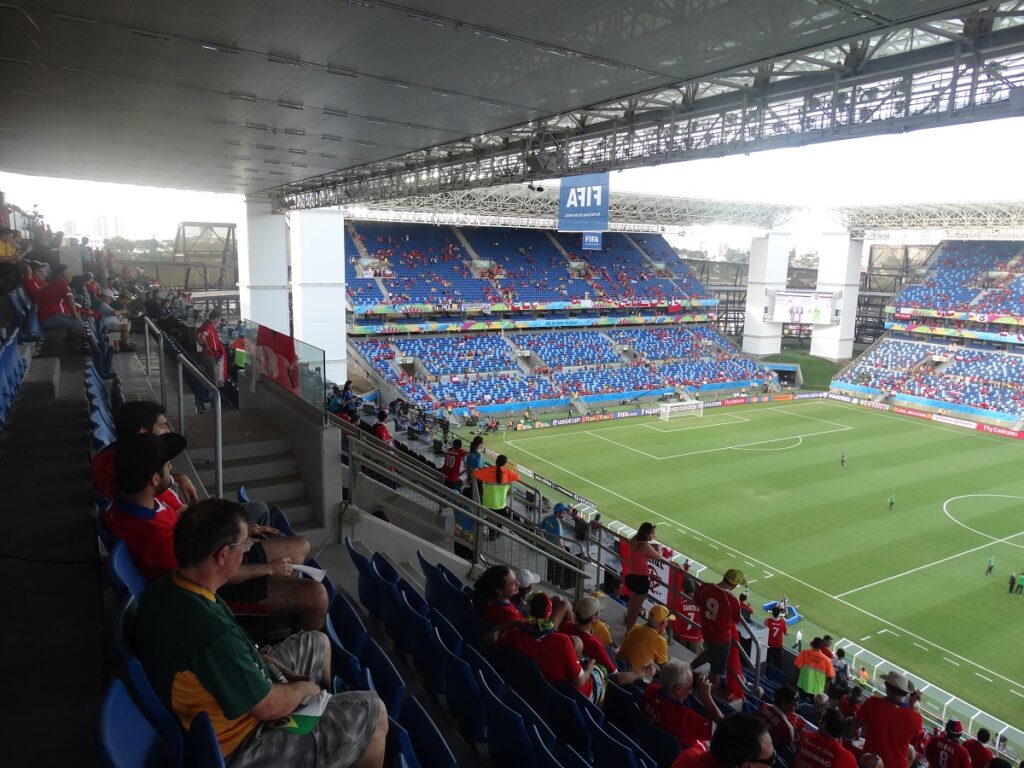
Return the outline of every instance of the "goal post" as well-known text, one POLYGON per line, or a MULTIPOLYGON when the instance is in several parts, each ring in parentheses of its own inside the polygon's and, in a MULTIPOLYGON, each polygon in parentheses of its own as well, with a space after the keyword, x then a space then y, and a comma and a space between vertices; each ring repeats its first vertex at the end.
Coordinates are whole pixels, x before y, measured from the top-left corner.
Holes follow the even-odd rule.
POLYGON ((699 418, 703 416, 704 405, 704 401, 684 401, 682 402, 668 403, 662 404, 659 408, 659 418, 663 421, 668 421, 678 416, 689 416, 699 418))

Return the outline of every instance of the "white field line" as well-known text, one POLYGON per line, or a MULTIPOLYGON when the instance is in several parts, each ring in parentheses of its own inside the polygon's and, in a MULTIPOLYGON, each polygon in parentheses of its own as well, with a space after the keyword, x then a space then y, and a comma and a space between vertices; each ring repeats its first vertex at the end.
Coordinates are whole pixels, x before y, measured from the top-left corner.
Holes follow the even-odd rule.
POLYGON ((954 665, 955 666, 960 666, 959 662, 953 660, 945 657, 943 657, 944 660, 949 663, 954 665))
MULTIPOLYGON (((745 559, 756 563, 765 568, 769 568, 807 589, 834 600, 863 615, 894 628, 948 655, 1020 688, 1024 688, 1024 684, 993 671, 966 657, 916 634, 890 621, 868 611, 838 596, 833 595, 818 587, 760 560, 752 555, 736 550, 745 559)), ((538 460, 564 473, 603 491, 642 511, 676 524, 692 534, 696 534, 718 545, 726 546, 719 541, 698 530, 685 525, 627 497, 527 450, 520 449, 538 460)))
POLYGON ((803 438, 799 436, 795 438, 785 438, 790 440, 795 439, 798 441, 794 444, 771 448, 765 448, 733 446, 733 450, 758 452, 756 451, 775 451, 790 450, 801 447, 803 443, 803 438))
POLYGON ((1013 543, 1008 540, 1024 534, 1024 530, 1010 536, 1003 538, 997 538, 976 529, 962 522, 953 516, 949 511, 949 506, 951 502, 966 498, 1001 498, 1022 499, 1023 497, 1015 495, 999 494, 967 494, 947 499, 943 504, 943 512, 952 522, 976 534, 988 539, 993 543, 1007 543, 1012 546, 1024 549, 1024 545, 1013 543))
POLYGON ((973 673, 978 677, 991 683, 993 680, 977 672, 973 673))
POLYGON ((586 431, 585 434, 590 436, 612 444, 624 449, 637 453, 654 460, 661 460, 661 458, 641 450, 602 436, 595 431, 586 431))
POLYGON ((917 641, 913 641, 913 645, 926 651, 927 651, 931 650, 929 648, 916 642, 917 641))
POLYGON ((736 423, 748 423, 752 420, 735 414, 725 413, 717 413, 712 416, 724 418, 728 417, 734 421, 724 421, 712 424, 690 425, 674 428, 662 428, 657 424, 649 423, 645 423, 637 425, 629 425, 630 427, 639 426, 655 431, 663 433, 671 433, 726 426, 730 426, 736 423))
POLYGON ((790 440, 799 439, 852 430, 853 427, 844 426, 838 429, 826 430, 819 432, 794 435, 773 439, 700 450, 660 457, 660 460, 666 460, 704 454, 736 449, 748 449, 755 446, 768 444, 790 440))
POLYGON ((785 406, 778 406, 778 407, 765 410, 770 410, 811 420, 826 424, 832 426, 841 427, 845 425, 834 422, 809 416, 805 414, 797 413, 787 409, 785 406))
POLYGON ((1014 546, 1021 546, 1012 543, 1008 540, 1024 535, 1024 530, 1008 537, 1000 539, 986 536, 990 541, 978 546, 934 561, 882 579, 858 587, 841 593, 834 597, 842 598, 854 593, 891 581, 934 566, 992 546, 993 543, 1009 543, 1014 546))
POLYGON ((1024 693, 1017 691, 1011 689, 1010 692, 1015 695, 1020 696, 1018 697, 1024 698, 1024 693))
POLYGON ((844 410, 853 410, 859 413, 871 413, 878 417, 895 420, 905 424, 913 424, 938 430, 976 438, 1005 445, 1024 445, 1024 441, 1012 440, 978 431, 970 431, 962 428, 942 425, 933 421, 898 414, 888 413, 877 410, 831 400, 818 400, 817 403, 834 407, 844 410))

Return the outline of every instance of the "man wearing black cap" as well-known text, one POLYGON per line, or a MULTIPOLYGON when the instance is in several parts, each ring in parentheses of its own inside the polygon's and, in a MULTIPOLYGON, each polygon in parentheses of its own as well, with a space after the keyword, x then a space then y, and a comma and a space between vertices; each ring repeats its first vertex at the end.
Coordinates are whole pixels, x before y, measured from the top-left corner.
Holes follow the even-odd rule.
MULTIPOLYGON (((105 522, 114 535, 125 541, 138 568, 150 581, 178 567, 173 546, 173 529, 179 518, 178 508, 172 508, 160 497, 171 484, 171 461, 187 447, 185 437, 174 433, 159 435, 144 433, 126 436, 118 441, 114 457, 115 476, 119 492, 105 515, 105 522)), ((326 589, 317 582, 292 578, 291 559, 286 557, 269 560, 267 550, 262 543, 257 543, 247 552, 243 563, 224 590, 223 597, 232 603, 257 604, 271 616, 299 629, 317 629, 323 626, 328 604, 326 589)))

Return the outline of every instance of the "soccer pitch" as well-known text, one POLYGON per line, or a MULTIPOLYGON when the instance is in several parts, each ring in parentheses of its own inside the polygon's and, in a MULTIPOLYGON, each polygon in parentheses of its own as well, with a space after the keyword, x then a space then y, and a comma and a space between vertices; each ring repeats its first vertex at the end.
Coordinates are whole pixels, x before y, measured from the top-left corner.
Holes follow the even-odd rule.
POLYGON ((1024 654, 1014 643, 1024 638, 1024 596, 1008 595, 1009 573, 1024 570, 1024 445, 1011 440, 821 399, 706 410, 702 419, 677 415, 668 423, 651 416, 490 437, 487 447, 597 502, 605 520, 618 519, 636 528, 645 519, 657 523, 657 539, 718 572, 738 566, 751 582, 751 604, 786 594, 806 617, 805 644, 816 626, 856 643, 1016 727, 1024 729, 1024 654), (989 556, 997 561, 993 576, 984 575, 989 556), (894 510, 888 510, 888 495, 895 495, 894 510))

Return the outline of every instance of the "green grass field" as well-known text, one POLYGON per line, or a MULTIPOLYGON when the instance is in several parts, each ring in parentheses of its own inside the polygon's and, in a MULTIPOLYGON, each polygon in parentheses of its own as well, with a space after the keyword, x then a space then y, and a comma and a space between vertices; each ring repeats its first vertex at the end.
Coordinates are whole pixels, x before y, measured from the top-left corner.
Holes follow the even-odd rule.
POLYGON ((786 594, 806 617, 805 641, 821 627, 848 639, 1018 728, 1024 728, 1024 645, 1024 596, 1008 595, 1009 572, 1024 569, 1024 445, 1007 439, 823 400, 707 410, 702 418, 678 417, 663 423, 656 416, 507 435, 505 442, 491 437, 487 446, 597 502, 605 520, 618 519, 635 527, 647 519, 658 524, 658 539, 718 573, 735 565, 751 580, 752 603, 786 594), (983 576, 988 556, 996 557, 995 575, 983 576), (894 493, 895 509, 890 513, 885 499, 894 493), (846 451, 847 467, 840 468, 840 451, 846 451))

